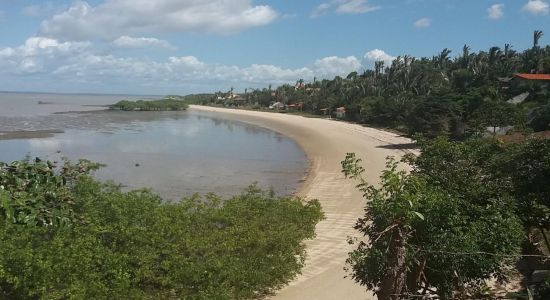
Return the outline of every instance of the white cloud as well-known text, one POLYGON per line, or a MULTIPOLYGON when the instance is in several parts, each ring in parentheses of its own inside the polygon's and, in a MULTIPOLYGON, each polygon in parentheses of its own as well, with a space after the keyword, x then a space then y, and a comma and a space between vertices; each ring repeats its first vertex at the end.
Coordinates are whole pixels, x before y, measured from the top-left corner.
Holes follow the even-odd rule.
POLYGON ((414 26, 418 28, 425 28, 431 26, 432 20, 424 17, 414 22, 414 26))
POLYGON ((327 13, 330 9, 332 5, 329 3, 323 3, 321 4, 315 8, 311 14, 312 19, 313 18, 321 16, 327 13))
MULTIPOLYGON (((112 55, 99 54, 89 42, 62 42, 55 39, 43 37, 31 37, 21 46, 10 48, 0 48, 0 89, 10 82, 16 82, 22 89, 64 91, 70 88, 74 92, 88 91, 93 87, 100 92, 113 91, 121 93, 127 92, 140 93, 165 93, 181 91, 189 92, 208 91, 228 88, 232 86, 243 89, 247 87, 264 87, 271 83, 275 85, 294 82, 300 78, 311 81, 314 77, 321 78, 332 78, 337 75, 344 76, 353 71, 361 71, 364 67, 363 58, 331 56, 318 59, 306 66, 294 68, 287 68, 270 64, 253 64, 246 66, 241 66, 207 63, 194 56, 175 56, 162 60, 139 57, 123 57, 112 55)), ((390 63, 394 57, 376 48, 364 55, 365 63, 381 60, 390 63)))
POLYGON ((496 20, 501 19, 504 15, 504 4, 493 4, 495 5, 491 5, 487 10, 488 18, 492 20, 496 20))
POLYGON ((134 36, 146 33, 165 32, 185 32, 189 31, 198 32, 229 33, 238 32, 253 27, 261 26, 271 23, 278 17, 278 13, 272 8, 266 5, 252 6, 252 0, 214 0, 210 1, 192 0, 110 0, 96 6, 91 5, 85 1, 77 0, 65 11, 55 15, 41 24, 40 34, 64 40, 86 40, 98 38, 108 40, 112 40, 124 35, 134 36))
POLYGON ((171 57, 166 61, 160 62, 145 59, 125 58, 116 57, 111 55, 104 56, 88 53, 53 71, 55 75, 71 78, 75 75, 92 81, 103 80, 119 80, 123 78, 132 82, 145 84, 151 82, 173 86, 180 86, 184 84, 189 84, 207 86, 209 90, 213 90, 220 85, 252 85, 263 86, 269 84, 279 84, 293 82, 298 78, 312 78, 316 75, 310 68, 287 69, 272 65, 264 65, 254 64, 247 67, 241 67, 226 65, 208 64, 193 56, 171 57))
POLYGON ((122 36, 112 42, 116 46, 122 48, 139 48, 154 47, 169 48, 173 48, 168 41, 154 38, 138 37, 122 36))
POLYGON ((360 14, 370 12, 376 10, 377 10, 381 7, 377 6, 373 6, 369 4, 367 0, 348 0, 344 1, 338 1, 341 2, 335 10, 339 13, 356 14, 360 14))
POLYGON ((26 40, 25 44, 15 48, 8 48, 0 49, 0 64, 5 70, 18 74, 46 72, 55 66, 58 61, 63 59, 72 57, 84 50, 89 46, 89 42, 60 42, 54 39, 42 37, 32 37, 26 40))
POLYGON ((548 14, 550 10, 550 6, 547 2, 540 0, 530 0, 523 6, 522 10, 531 14, 536 15, 546 15, 548 14))
POLYGON ((391 65, 391 63, 397 58, 393 56, 388 54, 382 50, 378 49, 373 49, 365 54, 364 57, 367 60, 372 63, 373 62, 382 61, 387 65, 391 65))
POLYGON ((323 3, 316 7, 311 14, 311 17, 315 18, 323 15, 334 9, 335 12, 341 14, 361 14, 371 12, 380 9, 380 6, 374 6, 369 4, 367 0, 331 0, 333 1, 323 3))
POLYGON ((354 71, 358 71, 362 66, 361 61, 354 56, 343 57, 331 56, 316 60, 313 66, 313 71, 318 77, 328 78, 332 77, 336 75, 346 75, 354 71))

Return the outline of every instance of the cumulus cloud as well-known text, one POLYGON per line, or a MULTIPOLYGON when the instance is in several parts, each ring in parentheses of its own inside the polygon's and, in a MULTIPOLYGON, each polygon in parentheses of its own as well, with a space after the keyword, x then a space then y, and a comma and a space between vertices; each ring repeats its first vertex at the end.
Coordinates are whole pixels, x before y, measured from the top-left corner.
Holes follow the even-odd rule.
POLYGON ((504 4, 493 4, 495 5, 491 5, 487 10, 488 18, 492 20, 497 20, 501 19, 504 15, 504 4))
POLYGON ((115 46, 122 48, 138 48, 155 47, 168 48, 172 48, 171 44, 168 41, 155 38, 137 37, 131 37, 126 35, 120 37, 112 42, 115 46))
POLYGON ((359 70, 362 66, 360 60, 354 56, 343 57, 331 56, 316 60, 313 66, 313 71, 317 76, 327 78, 337 75, 346 75, 353 71, 359 70))
POLYGON ((323 15, 327 13, 332 10, 340 14, 362 14, 374 11, 380 9, 380 6, 376 6, 372 5, 366 0, 333 0, 333 1, 322 3, 313 10, 311 17, 318 17, 323 15))
POLYGON ((72 57, 89 47, 89 42, 60 42, 54 39, 42 37, 31 37, 22 45, 16 48, 8 48, 0 49, 0 65, 6 69, 16 74, 45 72, 56 66, 57 61, 72 57))
POLYGON ((125 57, 101 54, 88 42, 65 42, 45 37, 30 37, 23 45, 12 48, 0 48, 0 78, 10 79, 6 81, 0 80, 4 84, 18 79, 34 89, 40 84, 50 89, 56 87, 66 90, 68 86, 81 91, 95 85, 99 91, 129 92, 156 93, 184 90, 187 92, 208 91, 227 88, 233 86, 238 88, 253 87, 264 87, 270 84, 294 83, 299 77, 309 81, 314 78, 332 78, 336 76, 345 76, 353 71, 358 71, 366 67, 362 64, 380 60, 390 63, 394 57, 377 48, 366 53, 364 58, 331 56, 318 59, 306 66, 295 68, 287 68, 270 64, 254 64, 242 66, 208 63, 195 56, 173 56, 163 60, 139 57, 125 57))
POLYGON ((208 1, 186 0, 110 0, 96 6, 91 6, 88 2, 77 0, 67 10, 55 15, 51 19, 43 21, 40 28, 40 35, 52 37, 63 40, 81 40, 98 39, 112 40, 124 35, 133 36, 146 33, 165 32, 198 32, 231 33, 238 32, 253 27, 261 26, 271 23, 278 17, 278 13, 268 5, 252 5, 252 0, 216 0, 208 1))
POLYGON ((428 18, 424 17, 414 22, 414 26, 418 28, 425 28, 431 26, 432 20, 428 18))
POLYGON ((546 15, 548 14, 550 10, 550 6, 547 2, 540 0, 530 0, 523 6, 522 10, 531 14, 536 15, 546 15))
POLYGON ((373 62, 382 61, 387 65, 391 65, 391 63, 397 58, 393 56, 388 54, 384 51, 379 49, 374 49, 364 54, 364 58, 371 63, 373 62))

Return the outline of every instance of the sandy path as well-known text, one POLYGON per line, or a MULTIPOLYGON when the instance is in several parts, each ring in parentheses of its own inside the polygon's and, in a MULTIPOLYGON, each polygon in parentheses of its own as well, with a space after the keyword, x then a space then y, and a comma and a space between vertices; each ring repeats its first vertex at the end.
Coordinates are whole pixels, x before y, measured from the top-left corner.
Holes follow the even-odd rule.
POLYGON ((394 145, 405 144, 412 142, 395 134, 358 125, 323 119, 305 118, 300 116, 260 112, 195 106, 190 109, 223 113, 224 117, 258 125, 277 131, 293 139, 303 148, 311 163, 309 175, 297 194, 310 199, 318 199, 321 203, 326 218, 316 226, 316 238, 306 242, 308 256, 302 274, 275 295, 272 299, 350 299, 373 299, 372 295, 350 278, 344 278, 347 274, 343 269, 348 252, 354 247, 347 244, 347 236, 358 236, 353 226, 358 217, 362 215, 365 202, 360 193, 354 188, 355 183, 342 177, 340 163, 348 152, 354 152, 363 159, 367 180, 374 183, 378 182, 380 171, 384 169, 386 156, 391 155, 399 157, 406 152, 390 147, 394 145))

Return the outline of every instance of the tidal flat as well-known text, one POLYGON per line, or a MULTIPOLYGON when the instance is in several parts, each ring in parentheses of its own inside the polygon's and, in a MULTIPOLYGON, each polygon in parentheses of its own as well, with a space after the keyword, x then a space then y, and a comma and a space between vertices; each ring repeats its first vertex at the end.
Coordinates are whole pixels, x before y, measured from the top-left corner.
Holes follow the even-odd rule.
MULTIPOLYGON (((254 182, 264 189, 272 189, 280 195, 293 194, 307 173, 308 163, 306 155, 294 141, 276 132, 257 126, 233 120, 225 119, 218 113, 195 111, 173 112, 132 112, 110 111, 88 105, 104 105, 113 99, 97 99, 92 95, 80 95, 56 112, 47 114, 38 113, 34 114, 24 113, 14 114, 0 113, 0 161, 10 162, 27 156, 59 161, 64 157, 74 160, 82 158, 105 164, 95 175, 98 179, 119 183, 127 189, 151 188, 165 199, 175 200, 197 193, 202 194, 213 192, 223 196, 235 195, 254 182), (77 112, 83 106, 85 111, 93 108, 97 110, 77 112)), ((23 101, 19 104, 40 112, 40 108, 51 104, 38 104, 36 99, 41 97, 36 96, 31 100, 23 101)), ((3 94, 0 100, 2 107, 19 107, 3 94)))

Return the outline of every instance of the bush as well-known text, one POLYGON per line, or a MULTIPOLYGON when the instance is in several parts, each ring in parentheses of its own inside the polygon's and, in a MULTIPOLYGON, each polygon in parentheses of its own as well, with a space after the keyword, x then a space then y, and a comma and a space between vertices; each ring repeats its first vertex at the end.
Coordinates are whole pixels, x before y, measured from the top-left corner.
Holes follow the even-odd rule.
MULTIPOLYGON (((228 199, 222 199, 212 194, 203 197, 195 196, 176 203, 165 203, 156 195, 147 190, 123 192, 115 185, 94 181, 83 168, 72 184, 62 185, 74 203, 71 207, 72 222, 64 227, 53 223, 45 226, 16 222, 2 214, 0 232, 0 298, 15 299, 47 298, 51 299, 84 298, 98 299, 125 298, 129 299, 152 298, 232 299, 239 298, 257 298, 286 283, 298 273, 303 263, 305 253, 302 240, 314 237, 315 224, 323 217, 318 201, 305 202, 293 197, 275 197, 252 186, 239 195, 228 199)), ((42 162, 32 163, 27 161, 28 173, 39 172, 42 162)), ((11 187, 3 187, 10 193, 15 193, 11 187)), ((8 197, 8 201, 18 201, 15 197, 8 197)))
POLYGON ((185 110, 189 107, 185 100, 178 100, 167 98, 163 99, 147 101, 145 100, 131 101, 125 100, 120 101, 112 105, 111 108, 126 111, 136 111, 134 110, 143 111, 176 111, 185 110))

